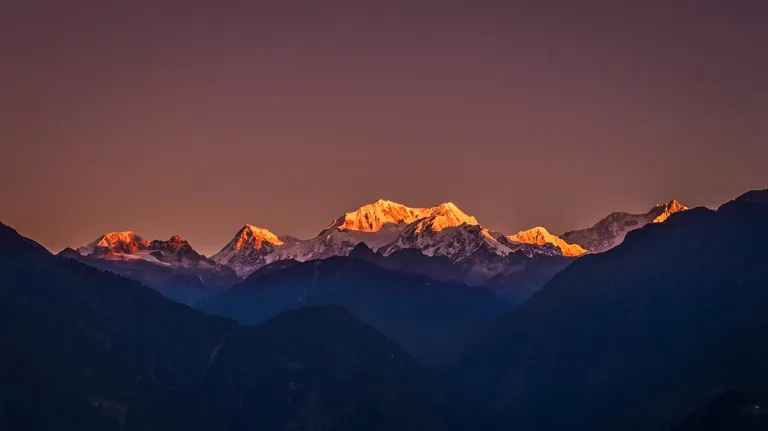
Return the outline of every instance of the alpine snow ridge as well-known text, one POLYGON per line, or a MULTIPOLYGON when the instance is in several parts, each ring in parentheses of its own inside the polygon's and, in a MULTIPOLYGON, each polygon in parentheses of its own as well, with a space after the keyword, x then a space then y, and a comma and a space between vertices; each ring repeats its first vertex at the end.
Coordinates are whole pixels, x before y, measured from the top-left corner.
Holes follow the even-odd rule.
POLYGON ((213 258, 217 262, 234 268, 240 277, 246 277, 258 269, 273 262, 284 260, 293 260, 301 262, 349 255, 354 248, 362 243, 372 250, 386 257, 404 250, 417 250, 427 257, 441 256, 457 262, 472 256, 476 257, 483 255, 493 259, 502 258, 516 251, 524 251, 528 254, 561 254, 553 248, 536 244, 514 244, 480 225, 476 218, 467 214, 451 201, 433 207, 421 208, 409 207, 392 201, 381 199, 336 218, 314 238, 286 243, 265 229, 253 228, 257 239, 252 243, 242 238, 245 227, 213 258))
POLYGON ((551 244, 557 247, 561 252, 563 256, 572 257, 576 257, 588 252, 578 244, 570 244, 561 238, 551 234, 543 227, 538 226, 527 230, 518 232, 517 234, 505 237, 514 242, 529 244, 534 244, 542 246, 546 244, 551 244))
POLYGON ((123 231, 104 234, 89 244, 74 250, 70 248, 61 251, 58 255, 77 260, 88 265, 136 280, 175 300, 191 305, 204 297, 227 288, 238 281, 238 275, 230 266, 218 263, 194 250, 190 244, 178 235, 173 235, 169 240, 156 240, 150 241, 132 231, 123 231))
POLYGON ((409 224, 424 217, 429 213, 430 209, 420 208, 411 208, 401 204, 387 200, 380 199, 375 202, 361 207, 356 210, 334 220, 327 228, 337 228, 340 230, 348 230, 366 232, 378 232, 384 229, 394 229, 403 224, 409 224))
POLYGON ((648 224, 664 222, 668 217, 675 213, 689 209, 675 199, 665 204, 660 204, 655 206, 647 212, 642 214, 632 214, 624 212, 614 212, 589 228, 567 232, 560 237, 568 243, 576 244, 592 253, 600 253, 608 250, 620 244, 629 232, 640 228, 648 224))
POLYGON ((214 262, 194 250, 189 243, 178 235, 173 235, 168 241, 158 240, 149 241, 132 231, 123 231, 104 234, 89 244, 75 249, 82 256, 107 260, 142 260, 161 265, 186 267, 215 266, 214 262))
POLYGON ((498 255, 506 255, 513 251, 493 237, 487 229, 481 227, 474 217, 469 216, 458 208, 455 204, 448 202, 440 205, 429 210, 426 217, 407 226, 396 240, 384 250, 384 255, 389 255, 397 251, 409 249, 418 249, 428 256, 445 256, 455 261, 468 256, 479 249, 484 249, 498 255))
POLYGON ((500 274, 508 274, 520 266, 520 257, 561 257, 574 258, 587 253, 600 253, 621 243, 628 232, 650 223, 661 223, 673 214, 688 209, 677 201, 655 206, 645 214, 613 213, 590 228, 566 233, 559 237, 540 226, 508 235, 487 229, 451 201, 432 207, 411 207, 385 199, 380 199, 333 219, 317 236, 304 240, 278 235, 267 229, 250 224, 244 225, 220 251, 210 258, 201 255, 177 234, 165 241, 158 240, 150 241, 131 231, 112 232, 101 236, 91 243, 76 250, 79 255, 104 261, 141 261, 171 268, 225 268, 233 270, 238 278, 243 279, 263 267, 279 261, 309 261, 349 255, 358 245, 363 244, 378 256, 377 262, 390 258, 412 271, 415 264, 407 264, 406 254, 414 262, 428 262, 418 257, 442 259, 457 279, 472 284, 480 284, 500 274))
POLYGON ((431 208, 413 208, 387 200, 381 199, 373 203, 368 204, 335 219, 315 237, 304 241, 298 241, 276 250, 273 254, 267 257, 267 263, 288 259, 303 261, 323 259, 335 256, 344 256, 349 254, 358 244, 363 243, 373 250, 378 250, 396 240, 406 227, 430 214, 431 208))

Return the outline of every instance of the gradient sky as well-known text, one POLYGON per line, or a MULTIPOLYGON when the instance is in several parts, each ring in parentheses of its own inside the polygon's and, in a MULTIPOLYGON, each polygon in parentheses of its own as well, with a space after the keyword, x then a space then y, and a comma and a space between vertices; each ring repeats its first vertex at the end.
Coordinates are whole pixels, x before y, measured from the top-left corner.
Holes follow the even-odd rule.
POLYGON ((178 233, 207 255, 224 245, 245 222, 283 234, 312 237, 333 218, 382 197, 417 207, 452 201, 489 228, 511 232, 541 224, 556 233, 589 225, 613 210, 644 211, 657 203, 675 198, 687 204, 715 206, 749 189, 768 187, 768 6, 764 0, 528 1, 317 1, 9 0, 0 9, 0 218, 54 251, 87 243, 104 232, 131 229, 151 239, 178 233))

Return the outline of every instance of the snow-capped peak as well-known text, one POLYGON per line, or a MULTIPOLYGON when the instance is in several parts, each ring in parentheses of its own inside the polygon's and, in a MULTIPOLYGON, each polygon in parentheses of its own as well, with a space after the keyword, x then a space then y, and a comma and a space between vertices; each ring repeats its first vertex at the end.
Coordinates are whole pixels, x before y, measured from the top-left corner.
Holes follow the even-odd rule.
POLYGON ((395 202, 387 200, 380 199, 373 203, 365 205, 334 220, 329 226, 329 228, 336 228, 340 230, 351 230, 365 232, 377 232, 384 228, 391 227, 403 224, 409 224, 425 216, 429 210, 422 208, 411 208, 395 202))
POLYGON ((457 260, 467 256, 480 249, 487 250, 494 254, 503 256, 510 253, 511 249, 497 240, 488 230, 483 228, 474 217, 468 215, 458 208, 454 203, 448 202, 427 209, 425 217, 410 224, 403 231, 390 245, 383 249, 383 255, 389 255, 399 250, 410 249, 419 249, 424 254, 430 256, 444 256, 457 260))
POLYGON ((513 235, 507 236, 510 241, 522 243, 540 245, 551 244, 559 248, 564 256, 572 257, 579 256, 587 252, 584 248, 576 244, 569 244, 564 240, 548 232, 544 227, 537 226, 527 230, 521 231, 513 235))
POLYGON ((98 245, 103 246, 107 246, 116 244, 121 243, 129 243, 137 239, 141 239, 141 237, 136 235, 134 231, 122 231, 120 232, 114 232, 105 234, 99 239, 98 245))
POLYGON ((96 253, 103 253, 107 252, 132 254, 149 248, 150 242, 131 231, 121 231, 104 234, 91 243, 85 246, 77 248, 78 253, 85 255, 90 255, 96 253))
POLYGON ((284 242, 276 235, 270 231, 250 224, 246 224, 237 233, 234 238, 217 253, 211 258, 217 263, 227 265, 234 269, 240 277, 246 276, 265 263, 265 257, 271 253, 278 247, 283 246, 284 242))
POLYGON ((184 267, 193 267, 210 266, 213 262, 198 253, 180 235, 173 235, 169 240, 157 240, 149 241, 132 231, 113 232, 103 235, 88 245, 80 247, 75 251, 81 255, 106 260, 141 260, 165 266, 184 267))
POLYGON ((438 232, 449 227, 456 227, 465 224, 474 226, 479 224, 475 218, 466 214, 451 202, 446 202, 427 210, 427 216, 419 221, 415 228, 415 232, 419 233, 423 231, 429 231, 438 232))
POLYGON ((265 243, 277 246, 283 245, 283 241, 276 235, 267 229, 258 227, 247 223, 237 234, 234 246, 235 249, 241 249, 245 247, 260 249, 263 245, 265 243))

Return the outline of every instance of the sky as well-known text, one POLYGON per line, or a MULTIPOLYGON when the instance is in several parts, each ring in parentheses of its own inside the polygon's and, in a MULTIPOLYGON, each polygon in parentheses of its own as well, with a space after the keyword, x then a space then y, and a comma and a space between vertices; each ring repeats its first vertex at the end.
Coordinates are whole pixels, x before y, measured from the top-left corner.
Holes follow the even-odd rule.
POLYGON ((768 5, 765 1, 647 0, 643 2, 583 0, 370 1, 304 0, 221 1, 9 0, 0 5, 0 220, 55 251, 84 244, 106 232, 131 229, 148 238, 167 238, 177 232, 202 253, 213 254, 246 222, 298 237, 313 237, 334 218, 381 197, 412 206, 430 206, 450 200, 489 228, 511 233, 540 224, 555 233, 591 225, 612 211, 644 212, 657 203, 677 199, 690 206, 716 206, 749 189, 768 188, 768 5))

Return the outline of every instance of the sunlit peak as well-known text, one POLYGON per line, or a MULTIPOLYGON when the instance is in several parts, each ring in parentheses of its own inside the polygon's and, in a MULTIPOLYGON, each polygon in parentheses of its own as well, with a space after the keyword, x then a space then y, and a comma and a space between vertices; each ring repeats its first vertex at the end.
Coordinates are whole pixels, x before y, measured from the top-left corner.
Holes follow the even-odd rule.
POLYGON ((270 231, 247 223, 241 230, 234 245, 234 249, 241 249, 245 247, 259 249, 262 247, 264 242, 278 246, 283 244, 283 241, 270 231))
POLYGON ((655 217, 652 222, 655 223, 659 223, 663 222, 673 214, 679 212, 684 211, 688 209, 688 207, 682 204, 678 200, 673 200, 666 204, 660 204, 656 206, 655 210, 659 211, 655 217))
POLYGON ((523 243, 539 245, 551 244, 559 248, 564 256, 574 257, 579 256, 587 252, 588 251, 576 244, 570 244, 558 237, 549 233, 543 226, 537 226, 527 230, 518 232, 517 234, 508 236, 507 238, 512 241, 523 243))

